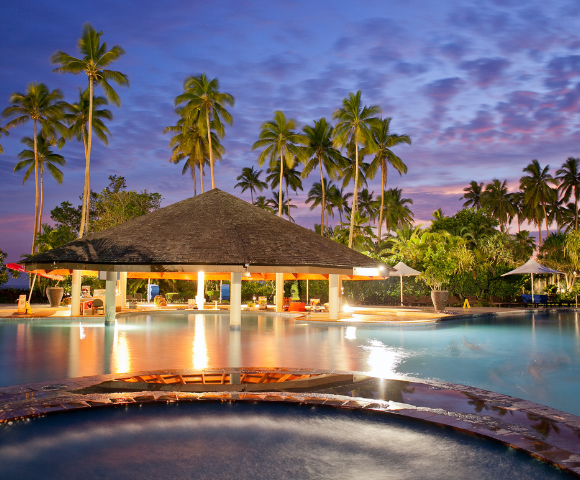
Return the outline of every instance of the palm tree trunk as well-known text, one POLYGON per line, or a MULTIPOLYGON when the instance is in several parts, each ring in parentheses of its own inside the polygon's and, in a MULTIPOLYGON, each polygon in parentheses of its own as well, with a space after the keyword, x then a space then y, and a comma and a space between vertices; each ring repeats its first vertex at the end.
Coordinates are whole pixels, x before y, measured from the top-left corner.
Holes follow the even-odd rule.
POLYGON ((322 200, 321 226, 321 236, 324 236, 324 221, 326 204, 325 203, 325 190, 323 174, 322 165, 322 161, 320 157, 319 158, 319 163, 321 180, 322 200))
POLYGON ((286 178, 286 186, 287 204, 287 208, 288 218, 290 221, 290 203, 289 194, 288 181, 286 178))
POLYGON ((40 175, 40 201, 39 214, 38 229, 38 233, 41 233, 42 222, 43 206, 43 174, 41 170, 40 175))
POLYGON ((578 202, 577 197, 579 196, 576 196, 575 203, 575 229, 578 230, 578 202))
POLYGON ((546 228, 546 232, 547 238, 549 235, 549 231, 548 216, 547 216, 545 204, 542 205, 543 209, 545 218, 546 228))
POLYGON ((352 248, 353 241, 354 227, 354 219, 356 212, 358 192, 359 163, 358 160, 358 144, 355 144, 355 174, 354 191, 352 207, 350 223, 349 238, 349 248, 352 248))
POLYGON ((284 163, 282 153, 281 151, 280 157, 280 161, 281 163, 280 168, 279 189, 279 202, 278 200, 279 205, 279 209, 278 216, 281 217, 282 215, 282 204, 283 206, 282 199, 282 193, 283 175, 283 171, 284 163))
POLYGON ((208 134, 209 149, 210 161, 211 180, 212 184, 212 189, 216 188, 215 187, 214 171, 212 145, 210 126, 209 117, 209 110, 210 109, 206 108, 206 122, 208 134))
POLYGON ((253 197, 253 188, 250 188, 251 195, 251 199, 252 205, 254 204, 253 197))
POLYGON ((36 238, 38 230, 39 199, 39 189, 38 166, 38 158, 37 135, 37 121, 38 120, 34 119, 34 151, 35 163, 34 167, 35 177, 35 213, 34 228, 32 245, 32 249, 31 253, 34 254, 36 249, 36 238))
POLYGON ((93 105, 93 79, 89 76, 89 109, 87 139, 87 141, 85 175, 85 186, 83 196, 83 204, 81 214, 81 224, 78 238, 82 238, 85 230, 85 222, 87 217, 87 212, 89 200, 88 199, 90 193, 87 189, 89 185, 89 179, 90 161, 92 142, 92 127, 93 105))
POLYGON ((196 166, 194 161, 192 165, 191 164, 192 177, 194 184, 194 196, 198 195, 197 194, 196 172, 195 174, 195 172, 196 166))
MULTIPOLYGON (((384 194, 387 181, 387 169, 386 171, 387 166, 385 161, 383 160, 381 167, 382 172, 381 173, 381 204, 379 213, 378 232, 378 239, 379 245, 381 240, 381 232, 383 216, 384 202, 384 194)), ((388 230, 387 233, 388 235, 388 230)))
POLYGON ((538 228, 539 236, 539 241, 538 246, 539 248, 542 244, 542 238, 541 227, 541 223, 542 223, 540 219, 536 219, 537 224, 538 228))
POLYGON ((203 169, 205 159, 202 159, 200 162, 200 167, 199 165, 200 171, 200 182, 201 192, 203 195, 204 191, 203 176, 204 176, 203 169))

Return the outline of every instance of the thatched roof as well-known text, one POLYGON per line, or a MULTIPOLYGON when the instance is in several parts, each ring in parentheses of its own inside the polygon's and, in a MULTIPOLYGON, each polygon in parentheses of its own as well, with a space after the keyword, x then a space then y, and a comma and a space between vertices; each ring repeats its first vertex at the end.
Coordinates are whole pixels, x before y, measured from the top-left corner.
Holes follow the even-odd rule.
POLYGON ((257 207, 218 189, 214 189, 201 195, 184 200, 58 248, 33 256, 22 262, 28 271, 39 269, 51 270, 60 269, 109 270, 136 272, 193 272, 202 270, 220 272, 243 271, 245 263, 250 265, 249 271, 275 272, 332 273, 352 274, 354 267, 378 267, 377 261, 257 207))

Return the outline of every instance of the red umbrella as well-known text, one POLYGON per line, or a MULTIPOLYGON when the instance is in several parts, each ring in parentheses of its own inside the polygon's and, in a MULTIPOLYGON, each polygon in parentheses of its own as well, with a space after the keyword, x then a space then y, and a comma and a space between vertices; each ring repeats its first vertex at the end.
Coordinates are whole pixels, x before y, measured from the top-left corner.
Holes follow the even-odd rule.
POLYGON ((9 263, 5 266, 10 269, 17 271, 21 273, 34 273, 39 276, 55 280, 60 280, 58 281, 64 280, 64 277, 60 275, 56 275, 46 274, 34 272, 27 272, 22 265, 14 263, 9 263))

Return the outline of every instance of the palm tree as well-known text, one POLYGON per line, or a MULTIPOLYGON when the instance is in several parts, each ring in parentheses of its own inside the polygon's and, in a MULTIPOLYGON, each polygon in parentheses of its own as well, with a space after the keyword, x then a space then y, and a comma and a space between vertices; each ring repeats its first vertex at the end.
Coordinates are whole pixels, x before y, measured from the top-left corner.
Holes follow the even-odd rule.
MULTIPOLYGON (((356 203, 358 199, 359 165, 359 146, 367 147, 373 149, 375 145, 371 129, 371 125, 375 120, 376 115, 381 113, 380 107, 376 105, 366 106, 362 106, 361 101, 361 92, 359 89, 356 94, 350 93, 348 98, 343 99, 343 107, 336 110, 333 114, 333 118, 338 121, 333 133, 335 144, 341 148, 346 147, 350 144, 354 148, 355 154, 355 168, 353 202, 353 212, 356 212, 356 203)), ((350 221, 349 242, 349 248, 352 248, 354 231, 355 215, 351 215, 350 221)))
MULTIPOLYGON (((555 194, 555 190, 550 187, 550 184, 557 185, 557 181, 549 174, 549 165, 542 169, 538 161, 534 159, 530 164, 523 169, 523 172, 529 174, 520 178, 520 188, 524 193, 524 201, 527 206, 533 207, 537 206, 542 208, 543 212, 543 217, 546 221, 546 230, 548 236, 549 234, 548 216, 546 206, 552 199, 555 194)), ((531 208, 539 229, 539 246, 542 242, 541 231, 541 219, 538 218, 537 208, 531 208)))
POLYGON ((379 203, 373 199, 374 192, 369 193, 368 189, 364 189, 359 192, 357 204, 360 212, 362 216, 366 216, 369 220, 369 227, 372 221, 376 219, 377 210, 379 206, 379 203))
POLYGON ((277 210, 288 216, 289 221, 294 222, 294 220, 290 213, 290 209, 298 207, 291 204, 292 199, 285 197, 284 192, 282 192, 281 200, 278 194, 277 196, 276 191, 272 191, 272 197, 265 202, 271 207, 274 212, 277 210))
POLYGON ((409 198, 402 198, 402 189, 398 188, 392 188, 384 192, 381 197, 377 196, 377 204, 380 197, 384 198, 383 206, 384 210, 383 217, 385 221, 387 234, 388 235, 390 231, 396 228, 403 228, 407 225, 411 225, 413 220, 413 213, 407 205, 413 205, 413 200, 409 198))
MULTIPOLYGON (((183 109, 179 108, 175 111, 181 117, 175 125, 167 127, 163 130, 163 133, 171 132, 176 134, 170 139, 170 147, 174 148, 169 162, 177 164, 182 160, 186 159, 182 171, 182 175, 186 174, 188 170, 191 171, 192 178, 194 182, 194 196, 197 196, 197 187, 195 169, 199 167, 201 192, 204 192, 203 180, 204 174, 204 166, 210 164, 208 138, 206 134, 206 126, 198 114, 185 115, 183 109)), ((210 136, 212 140, 211 146, 215 157, 221 160, 222 156, 225 151, 216 133, 211 131, 210 136)))
POLYGON ((502 232, 506 232, 507 228, 507 224, 510 217, 515 215, 515 210, 509 193, 506 184, 507 181, 500 182, 499 179, 493 179, 492 182, 487 184, 484 191, 481 195, 481 205, 487 209, 500 224, 500 228, 502 232))
POLYGON ((278 212, 278 216, 282 217, 282 198, 283 194, 282 185, 285 164, 289 169, 294 166, 296 158, 302 159, 304 155, 300 145, 304 145, 307 141, 306 136, 293 132, 296 127, 293 119, 287 119, 285 115, 282 111, 275 111, 273 120, 265 122, 261 128, 260 139, 253 144, 252 150, 264 147, 266 147, 259 156, 257 161, 260 168, 268 158, 271 171, 279 163, 279 176, 277 181, 279 186, 278 212))
POLYGON ((185 102, 184 113, 188 115, 198 111, 205 118, 207 135, 209 146, 210 166, 212 185, 212 189, 215 188, 214 165, 211 130, 212 132, 212 126, 219 138, 223 138, 225 134, 222 118, 230 127, 233 123, 233 117, 225 108, 225 104, 233 106, 235 102, 234 97, 227 93, 219 92, 219 79, 215 78, 209 81, 205 73, 200 74, 202 75, 196 77, 192 76, 186 78, 184 82, 184 93, 175 98, 175 106, 185 102))
MULTIPOLYGON (((356 158, 346 157, 346 163, 342 170, 341 177, 343 181, 342 184, 343 188, 346 188, 353 180, 357 175, 357 173, 355 169, 356 165, 356 158)), ((360 189, 364 186, 369 187, 366 179, 367 173, 369 167, 369 163, 363 161, 359 161, 358 167, 358 189, 360 189)), ((353 198, 353 205, 356 205, 358 200, 353 198)))
MULTIPOLYGON (((314 126, 304 126, 303 131, 308 140, 307 141, 304 152, 307 159, 301 177, 306 178, 317 165, 319 167, 321 180, 318 184, 322 190, 321 207, 322 205, 322 214, 321 225, 324 226, 324 217, 326 209, 326 187, 323 170, 325 170, 330 179, 337 180, 340 175, 340 169, 345 165, 345 159, 335 147, 332 141, 333 128, 324 117, 318 121, 314 121, 314 126)), ((320 235, 324 236, 324 229, 321 227, 320 235)))
POLYGON ((558 190, 564 202, 568 202, 571 196, 574 198, 575 210, 575 229, 578 230, 578 203, 580 199, 580 158, 569 157, 559 170, 556 173, 556 180, 560 183, 558 190))
MULTIPOLYGON (((354 212, 354 220, 349 219, 348 222, 342 222, 335 228, 334 235, 335 239, 341 243, 346 244, 347 238, 350 242, 351 238, 350 226, 354 224, 352 242, 352 246, 350 247, 358 251, 372 250, 374 247, 374 240, 376 237, 368 223, 369 219, 361 215, 357 212, 354 212)), ((352 210, 350 215, 353 215, 352 210)))
POLYGON ((252 204, 254 203, 253 198, 253 194, 256 189, 261 192, 269 185, 265 182, 260 180, 260 176, 263 170, 256 171, 253 166, 251 167, 244 167, 241 175, 237 177, 238 182, 233 188, 241 188, 242 193, 249 189, 251 193, 251 198, 252 204))
MULTIPOLYGON (((64 135, 68 132, 66 128, 60 121, 63 117, 67 104, 62 101, 63 96, 59 88, 50 92, 45 84, 34 82, 28 85, 26 94, 13 93, 10 98, 11 106, 3 110, 3 117, 18 116, 6 124, 6 128, 22 125, 32 120, 34 124, 34 143, 35 163, 34 167, 35 183, 35 215, 34 234, 32 244, 32 255, 36 252, 36 236, 40 230, 39 215, 39 172, 37 139, 39 134, 38 127, 40 123, 42 136, 53 144, 56 142, 56 131, 64 135)), ((64 142, 64 136, 59 141, 59 148, 64 142)))
POLYGON ((484 189, 484 182, 478 183, 475 181, 471 181, 469 187, 462 189, 466 193, 459 199, 465 199, 466 201, 463 205, 464 208, 472 207, 478 210, 482 208, 481 199, 482 194, 484 189))
POLYGON ((407 173, 407 167, 399 157, 392 152, 391 148, 399 144, 405 143, 411 146, 411 139, 407 134, 399 135, 390 132, 390 123, 392 118, 381 118, 372 125, 372 131, 374 142, 376 146, 375 150, 366 152, 375 155, 369 166, 367 174, 370 179, 373 179, 380 167, 381 173, 381 202, 379 210, 378 238, 381 239, 381 232, 384 208, 384 193, 387 185, 388 167, 389 162, 397 171, 401 175, 407 173))
MULTIPOLYGON (((312 203, 309 210, 312 210, 320 205, 322 209, 321 218, 321 225, 324 226, 325 214, 326 212, 326 219, 328 225, 328 215, 332 215, 332 205, 330 201, 325 203, 325 192, 330 192, 333 188, 337 188, 327 178, 323 178, 322 185, 319 181, 314 183, 308 193, 308 196, 305 202, 307 204, 312 203)), ((324 236, 324 229, 321 227, 321 235, 324 236)))
POLYGON ((40 182, 39 224, 42 225, 43 202, 43 175, 46 168, 59 185, 63 182, 63 172, 55 165, 64 166, 66 162, 63 156, 52 152, 50 148, 50 142, 43 137, 40 133, 36 141, 29 137, 24 137, 21 142, 29 148, 24 150, 18 154, 19 161, 15 166, 13 170, 15 173, 23 169, 27 169, 23 178, 23 186, 34 171, 36 163, 38 167, 40 182), (36 143, 36 156, 34 149, 36 143))
POLYGON ((327 200, 330 204, 330 208, 333 210, 336 209, 339 213, 341 223, 343 214, 349 213, 349 198, 353 196, 351 192, 345 193, 344 191, 344 187, 333 186, 328 190, 327 200))
MULTIPOLYGON (((69 113, 65 115, 65 119, 69 125, 69 134, 75 136, 78 141, 82 140, 86 159, 88 144, 88 128, 90 101, 88 88, 83 91, 79 88, 79 99, 77 103, 69 104, 68 109, 69 113)), ((107 137, 110 133, 103 120, 112 120, 113 116, 111 110, 99 108, 109 104, 107 98, 102 96, 98 96, 93 99, 92 126, 93 133, 108 147, 108 139, 107 137)), ((89 214, 90 209, 87 208, 81 223, 85 224, 84 228, 88 231, 89 214)), ((91 191, 90 182, 90 171, 88 177, 88 182, 86 187, 89 193, 91 191)))
POLYGON ((524 215, 522 211, 523 207, 523 201, 524 193, 519 191, 517 192, 513 192, 508 194, 510 201, 513 207, 513 214, 510 215, 509 220, 509 224, 513 221, 514 217, 517 217, 518 232, 520 232, 521 223, 522 223, 524 219, 524 215))
MULTIPOLYGON (((289 189, 296 193, 298 190, 303 191, 301 176, 301 172, 297 169, 295 165, 290 168, 284 168, 283 177, 286 187, 286 197, 289 202, 289 189)), ((266 178, 267 182, 269 182, 270 186, 273 190, 277 187, 280 177, 280 163, 278 162, 272 167, 268 168, 267 173, 269 174, 266 178)))
MULTIPOLYGON (((2 127, 0 127, 0 137, 1 139, 2 135, 8 136, 9 134, 8 130, 2 127)), ((0 145, 0 154, 1 154, 5 153, 3 151, 2 145, 0 145)))
POLYGON ((561 207, 561 213, 562 223, 561 227, 567 232, 575 229, 575 225, 576 217, 578 216, 579 212, 576 207, 575 203, 570 202, 566 205, 561 207))
MULTIPOLYGON (((106 69, 111 63, 117 60, 126 52, 118 45, 113 46, 111 50, 107 50, 107 44, 99 42, 103 32, 97 32, 89 23, 85 23, 77 47, 83 58, 75 58, 62 51, 57 51, 51 58, 52 64, 61 65, 52 71, 59 73, 86 74, 88 78, 89 101, 85 175, 81 219, 89 219, 89 212, 90 192, 89 188, 90 182, 90 163, 92 147, 93 119, 94 85, 100 85, 109 101, 118 106, 122 105, 119 97, 108 81, 113 81, 122 86, 129 86, 128 77, 123 73, 106 69)), ((84 223, 82 220, 79 232, 79 239, 84 235, 84 223)))
POLYGON ((271 206, 269 202, 266 198, 265 196, 258 196, 254 205, 269 212, 274 213, 274 211, 271 206))

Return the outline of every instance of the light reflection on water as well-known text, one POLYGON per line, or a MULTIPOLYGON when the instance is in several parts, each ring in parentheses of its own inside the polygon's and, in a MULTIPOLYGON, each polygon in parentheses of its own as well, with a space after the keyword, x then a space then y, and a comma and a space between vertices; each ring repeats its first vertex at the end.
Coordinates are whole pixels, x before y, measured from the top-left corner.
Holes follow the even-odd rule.
POLYGON ((580 395, 580 342, 579 313, 568 312, 553 315, 541 314, 454 321, 428 327, 379 327, 372 325, 343 326, 307 324, 269 315, 242 316, 242 331, 230 331, 228 314, 199 315, 133 316, 119 319, 114 327, 104 327, 102 320, 87 319, 80 323, 64 319, 35 321, 0 321, 0 386, 107 373, 164 369, 199 369, 213 367, 296 367, 368 372, 372 375, 387 378, 428 378, 475 386, 531 400, 580 415, 576 400, 580 395))

